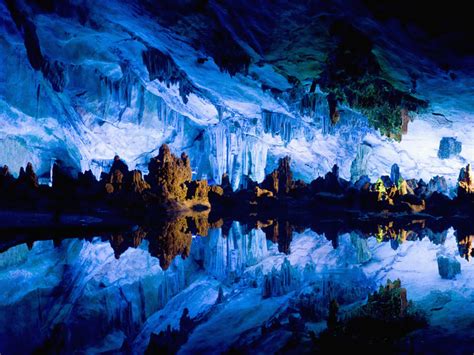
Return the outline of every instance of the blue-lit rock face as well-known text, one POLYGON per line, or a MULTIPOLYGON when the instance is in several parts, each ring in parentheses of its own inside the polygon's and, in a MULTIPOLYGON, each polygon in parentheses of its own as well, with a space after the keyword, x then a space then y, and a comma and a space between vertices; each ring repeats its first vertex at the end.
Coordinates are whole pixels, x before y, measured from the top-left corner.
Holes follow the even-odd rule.
POLYGON ((443 137, 440 142, 438 154, 439 159, 448 159, 452 157, 456 156, 460 154, 462 150, 462 143, 456 140, 458 139, 451 137, 443 137))
POLYGON ((440 276, 445 279, 453 279, 455 278, 457 274, 461 273, 461 264, 455 258, 443 256, 438 256, 437 260, 438 264, 438 268, 440 276))
MULTIPOLYGON (((239 188, 246 176, 259 181, 276 166, 279 157, 290 154, 296 177, 309 181, 327 172, 337 162, 345 179, 368 174, 372 180, 389 172, 392 164, 397 162, 405 179, 443 174, 451 187, 460 168, 474 159, 473 143, 472 62, 468 60, 469 46, 462 51, 454 45, 441 41, 434 29, 421 22, 413 24, 433 38, 432 46, 440 46, 436 56, 431 56, 432 49, 418 43, 401 24, 409 18, 388 22, 374 9, 378 6, 367 1, 368 12, 354 5, 324 4, 309 8, 284 2, 268 5, 261 4, 225 2, 219 4, 195 2, 152 4, 148 1, 83 3, 50 1, 45 4, 25 0, 0 3, 2 64, 0 86, 0 163, 8 165, 13 173, 30 160, 44 182, 49 179, 52 161, 59 159, 75 171, 91 168, 97 176, 110 165, 113 156, 118 153, 131 166, 146 170, 146 163, 162 143, 168 143, 175 152, 185 151, 190 157, 196 178, 204 177, 219 182, 223 173, 227 173, 234 188, 239 188), (447 167, 437 155, 440 137, 455 135, 464 148, 447 167), (345 51, 352 54, 353 64, 346 66, 345 51), (395 126, 390 138, 381 133, 395 126), (387 106, 377 98, 386 98, 387 106), (344 74, 349 67, 357 68, 344 74)), ((453 30, 462 25, 453 22, 453 30)))

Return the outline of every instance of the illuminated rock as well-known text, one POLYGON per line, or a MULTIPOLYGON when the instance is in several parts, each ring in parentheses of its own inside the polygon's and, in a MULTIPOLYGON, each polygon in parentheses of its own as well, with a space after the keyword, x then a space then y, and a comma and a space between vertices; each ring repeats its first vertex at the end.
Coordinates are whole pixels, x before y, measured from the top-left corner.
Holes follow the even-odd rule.
POLYGON ((131 190, 137 193, 141 193, 145 191, 145 190, 149 190, 151 187, 143 178, 142 174, 140 170, 133 170, 131 173, 131 190))
POLYGON ((172 154, 168 146, 164 144, 160 148, 158 156, 151 159, 148 165, 149 173, 146 178, 147 182, 151 185, 152 188, 158 191, 164 200, 172 200, 181 202, 186 200, 187 192, 187 183, 191 182, 192 178, 192 172, 188 156, 184 153, 179 158, 172 154))
POLYGON ((287 157, 280 159, 279 162, 278 168, 268 175, 267 175, 262 183, 262 187, 276 195, 281 194, 288 194, 294 186, 293 178, 293 174, 290 167, 290 163, 291 159, 287 155, 287 157))
POLYGON ((473 194, 474 192, 474 176, 472 172, 471 164, 467 164, 466 168, 462 168, 459 176, 458 183, 458 195, 463 196, 461 195, 466 195, 473 194))

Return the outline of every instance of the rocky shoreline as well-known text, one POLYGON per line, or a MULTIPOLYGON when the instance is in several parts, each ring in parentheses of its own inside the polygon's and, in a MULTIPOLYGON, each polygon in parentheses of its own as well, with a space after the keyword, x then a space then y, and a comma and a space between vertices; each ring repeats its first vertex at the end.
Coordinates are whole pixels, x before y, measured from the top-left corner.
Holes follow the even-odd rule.
POLYGON ((6 165, 0 171, 0 208, 4 210, 37 211, 49 211, 57 215, 81 212, 93 216, 108 211, 132 218, 167 216, 183 214, 210 213, 215 220, 221 217, 246 218, 256 215, 260 218, 278 218, 285 215, 295 218, 300 215, 323 216, 338 216, 354 218, 365 218, 368 213, 384 216, 402 214, 425 214, 438 217, 454 216, 467 218, 474 212, 474 178, 470 164, 462 169, 459 175, 456 198, 446 196, 447 188, 445 178, 436 176, 427 183, 422 180, 404 180, 397 165, 393 165, 390 176, 382 176, 375 183, 371 183, 367 176, 363 176, 353 183, 340 177, 338 165, 334 165, 331 171, 309 183, 293 179, 289 157, 280 159, 278 167, 260 183, 247 179, 239 190, 233 191, 227 175, 223 175, 221 185, 209 185, 207 180, 192 180, 192 170, 188 156, 184 153, 179 157, 172 154, 168 146, 162 145, 156 157, 151 159, 148 165, 149 173, 144 176, 140 170, 131 170, 117 155, 108 173, 103 172, 99 182, 90 170, 75 177, 61 167, 61 161, 53 165, 52 186, 40 185, 31 163, 21 169, 18 178, 14 178, 6 165))

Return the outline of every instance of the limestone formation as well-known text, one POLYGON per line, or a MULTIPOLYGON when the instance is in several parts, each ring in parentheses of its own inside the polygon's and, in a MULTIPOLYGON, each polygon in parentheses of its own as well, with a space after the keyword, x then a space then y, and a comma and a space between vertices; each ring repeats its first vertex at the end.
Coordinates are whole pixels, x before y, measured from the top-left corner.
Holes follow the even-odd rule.
POLYGON ((427 186, 428 194, 431 194, 435 192, 444 193, 444 194, 448 192, 448 186, 446 180, 444 176, 436 176, 432 178, 431 178, 427 186))
POLYGON ((159 192, 159 193, 164 200, 171 200, 181 202, 185 200, 187 195, 187 184, 192 180, 192 172, 189 157, 184 153, 179 158, 172 154, 168 146, 165 144, 160 147, 158 156, 151 159, 148 165, 149 173, 146 179, 153 189, 159 192))
POLYGON ((150 189, 151 187, 143 178, 142 174, 140 170, 133 170, 131 173, 131 190, 137 193, 142 193, 146 190, 150 189))
POLYGON ((458 196, 474 194, 474 176, 472 172, 471 164, 467 164, 466 168, 461 169, 458 182, 458 196))
POLYGON ((460 154, 462 149, 462 143, 458 141, 457 140, 456 138, 452 137, 443 137, 440 142, 438 153, 438 157, 441 159, 448 159, 452 157, 456 156, 460 154))
POLYGON ((293 274, 293 269, 289 261, 285 258, 280 270, 277 270, 274 266, 271 272, 264 277, 263 287, 262 294, 263 298, 274 297, 283 295, 291 291, 294 286, 295 281, 293 274))
POLYGON ((458 247, 460 256, 468 261, 470 261, 473 256, 474 258, 474 235, 467 235, 459 239, 459 236, 458 239, 458 247))
POLYGON ((264 197, 273 197, 273 193, 270 191, 265 189, 259 188, 261 187, 256 186, 254 190, 255 194, 255 195, 257 198, 264 197))
POLYGON ((393 164, 391 168, 391 171, 390 178, 392 182, 392 184, 397 185, 401 177, 400 170, 399 166, 397 164, 393 164))
POLYGON ((207 203, 208 203, 208 195, 210 188, 208 185, 207 180, 194 180, 187 183, 187 200, 191 200, 196 202, 207 203))
POLYGON ((33 169, 32 165, 29 161, 25 169, 21 168, 20 171, 18 179, 18 183, 31 188, 38 188, 39 186, 38 179, 33 169))
POLYGON ((157 257, 160 261, 161 267, 165 270, 169 267, 173 259, 178 255, 180 255, 184 258, 189 255, 192 239, 192 233, 189 231, 187 219, 183 216, 174 219, 163 221, 158 225, 153 227, 148 236, 149 243, 149 250, 151 255, 157 257))
POLYGON ((449 256, 443 256, 441 255, 437 257, 438 266, 438 270, 440 275, 443 279, 453 279, 455 278, 457 274, 461 273, 461 265, 459 261, 457 261, 455 257, 449 256))
POLYGON ((266 189, 276 195, 288 194, 292 189, 294 187, 293 176, 290 165, 291 158, 287 156, 279 160, 278 168, 273 171, 273 172, 266 176, 262 184, 262 188, 266 189))
POLYGON ((0 170, 0 190, 7 190, 12 186, 13 186, 14 181, 14 177, 12 175, 9 171, 8 165, 4 165, 0 170))
POLYGON ((124 163, 118 155, 116 155, 115 154, 113 163, 111 167, 110 172, 114 172, 117 170, 119 170, 123 175, 127 175, 127 174, 129 171, 129 169, 125 162, 124 163))
POLYGON ((354 160, 352 161, 350 170, 351 174, 351 182, 355 183, 359 179, 363 176, 368 174, 368 161, 372 151, 372 147, 365 142, 358 147, 356 156, 354 160))

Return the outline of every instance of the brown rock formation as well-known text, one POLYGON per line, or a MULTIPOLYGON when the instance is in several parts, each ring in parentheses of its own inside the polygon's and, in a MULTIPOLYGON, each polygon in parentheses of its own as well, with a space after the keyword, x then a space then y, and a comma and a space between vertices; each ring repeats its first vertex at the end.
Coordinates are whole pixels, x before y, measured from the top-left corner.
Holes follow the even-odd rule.
POLYGON ((203 213, 199 214, 196 214, 188 218, 188 220, 189 230, 194 234, 196 234, 202 236, 206 236, 208 235, 208 231, 211 227, 209 224, 208 215, 203 213))
POLYGON ((472 172, 471 164, 467 164, 466 168, 461 169, 461 170, 458 182, 458 196, 468 195, 470 194, 474 194, 474 176, 472 172))
POLYGON ((118 169, 117 169, 111 173, 109 177, 109 181, 106 185, 106 189, 109 194, 110 189, 113 192, 117 192, 122 190, 123 184, 124 174, 118 169), (111 186, 112 188, 109 187, 111 186))
POLYGON ((224 194, 224 190, 221 186, 217 185, 210 186, 209 193, 215 194, 217 196, 223 196, 224 194))
POLYGON ((458 242, 458 247, 460 256, 468 261, 470 261, 471 257, 474 257, 474 235, 467 235, 457 240, 459 241, 458 242))
POLYGON ((187 183, 187 199, 193 201, 207 204, 208 202, 208 194, 210 190, 210 188, 208 185, 207 180, 194 180, 187 183))
POLYGON ((109 241, 111 246, 114 251, 114 255, 116 259, 119 259, 120 255, 124 253, 129 247, 136 248, 139 246, 147 234, 142 228, 138 228, 131 232, 126 233, 122 234, 117 234, 111 235, 109 241))
POLYGON ((259 188, 261 187, 256 186, 254 190, 255 194, 255 195, 257 198, 264 197, 273 197, 273 193, 270 191, 265 189, 259 188))
POLYGON ((161 267, 165 270, 169 267, 173 259, 178 255, 180 255, 184 258, 190 255, 189 254, 192 240, 192 234, 188 227, 187 219, 184 216, 170 220, 164 221, 160 226, 156 226, 150 233, 148 238, 150 242, 149 249, 151 255, 159 258, 161 267))
POLYGON ((267 175, 262 183, 262 188, 272 192, 274 195, 283 194, 287 194, 294 188, 293 175, 290 166, 291 157, 287 156, 280 159, 278 168, 268 175, 267 175))
POLYGON ((275 220, 272 224, 267 227, 262 228, 266 232, 267 239, 269 239, 274 243, 278 243, 278 250, 286 254, 290 254, 290 245, 292 240, 293 228, 289 221, 281 221, 275 220))
POLYGON ((146 179, 153 189, 157 190, 164 200, 171 200, 181 202, 185 200, 187 195, 187 183, 191 181, 192 177, 192 174, 189 157, 183 152, 180 159, 172 154, 168 146, 164 144, 160 148, 158 156, 151 159, 149 165, 148 163, 149 173, 146 179))
POLYGON ((402 135, 406 135, 408 132, 408 125, 411 120, 407 109, 406 108, 402 108, 401 111, 402 124, 401 129, 401 133, 402 135))
POLYGON ((150 184, 149 184, 143 179, 142 172, 139 170, 133 170, 131 173, 131 190, 134 192, 142 194, 146 189, 147 190, 151 188, 150 184))

